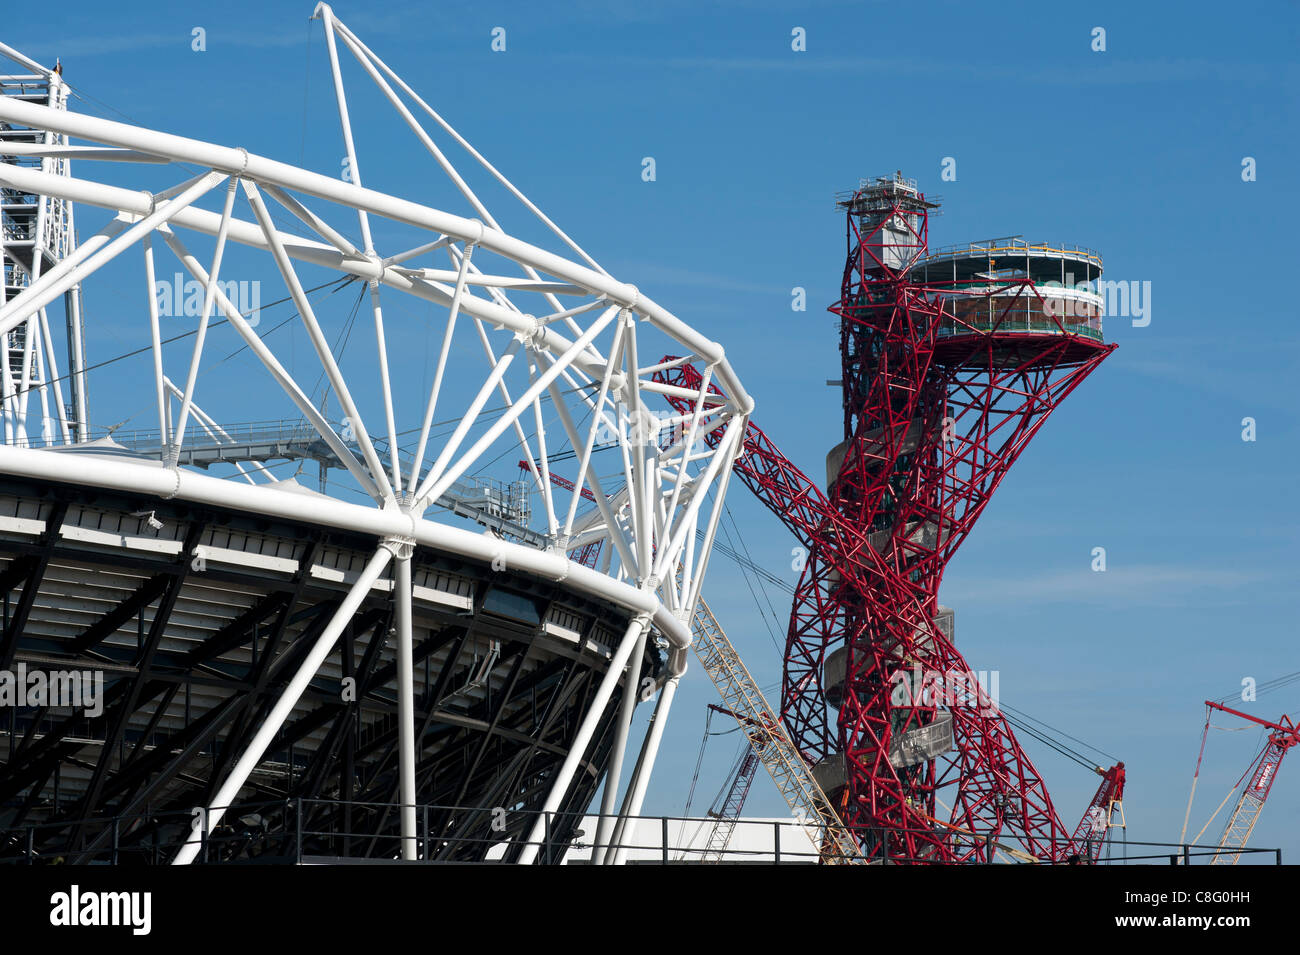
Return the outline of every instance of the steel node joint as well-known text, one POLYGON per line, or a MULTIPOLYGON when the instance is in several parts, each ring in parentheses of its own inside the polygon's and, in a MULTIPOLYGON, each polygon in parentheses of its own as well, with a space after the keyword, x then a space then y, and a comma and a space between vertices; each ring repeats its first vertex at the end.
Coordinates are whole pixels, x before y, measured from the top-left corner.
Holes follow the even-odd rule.
POLYGON ((398 536, 394 535, 380 540, 380 546, 390 552, 395 559, 404 561, 409 559, 413 556, 417 542, 414 537, 398 536))

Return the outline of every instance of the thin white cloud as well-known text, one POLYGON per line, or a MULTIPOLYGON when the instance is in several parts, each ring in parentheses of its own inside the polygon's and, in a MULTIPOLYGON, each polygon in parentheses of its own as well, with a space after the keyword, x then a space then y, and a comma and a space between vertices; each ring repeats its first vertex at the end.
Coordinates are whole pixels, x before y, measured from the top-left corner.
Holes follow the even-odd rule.
MULTIPOLYGON (((1195 59, 1135 61, 1111 64, 1102 69, 1086 70, 1063 67, 1010 66, 1000 63, 792 54, 766 57, 726 56, 653 57, 630 55, 601 55, 600 60, 653 68, 758 73, 809 73, 905 75, 956 74, 983 82, 995 80, 1011 80, 1048 85, 1083 86, 1123 86, 1157 83, 1178 83, 1211 78, 1236 85, 1292 83, 1300 71, 1290 63, 1229 63, 1195 59)), ((590 54, 558 54, 559 59, 594 59, 590 54)))
POLYGON ((1017 576, 1009 573, 987 578, 963 577, 953 579, 943 588, 942 601, 956 606, 980 604, 1022 605, 1035 604, 1088 604, 1113 607, 1187 605, 1188 601, 1219 606, 1257 600, 1260 582, 1275 576, 1236 568, 1213 568, 1148 564, 1125 566, 1112 566, 1103 572, 1094 572, 1086 565, 1079 569, 1017 576))
POLYGON ((710 288, 718 291, 790 296, 791 288, 778 285, 750 282, 730 276, 650 263, 633 263, 625 267, 621 263, 616 270, 619 274, 634 275, 639 283, 648 289, 653 285, 673 287, 710 288))

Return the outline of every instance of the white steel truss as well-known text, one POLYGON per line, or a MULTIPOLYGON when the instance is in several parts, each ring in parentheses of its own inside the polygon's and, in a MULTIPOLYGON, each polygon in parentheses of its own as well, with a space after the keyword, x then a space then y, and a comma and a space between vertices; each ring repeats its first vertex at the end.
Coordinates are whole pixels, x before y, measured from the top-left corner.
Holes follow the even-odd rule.
MULTIPOLYGON (((120 302, 120 324, 133 325, 152 356, 151 375, 112 380, 115 391, 137 387, 158 423, 157 462, 183 488, 265 509, 260 493, 279 480, 266 460, 235 467, 221 487, 186 470, 183 460, 197 442, 231 441, 220 405, 233 389, 245 393, 258 382, 223 379, 213 341, 240 344, 258 360, 268 393, 293 406, 347 474, 347 521, 357 524, 356 494, 368 498, 376 556, 252 745, 223 781, 205 824, 211 829, 241 788, 311 674, 366 589, 390 562, 399 587, 409 586, 411 546, 430 537, 428 511, 466 479, 502 459, 524 462, 540 525, 525 539, 495 539, 490 552, 511 566, 534 567, 540 554, 576 586, 602 595, 631 611, 627 635, 611 654, 609 687, 602 684, 546 805, 559 805, 599 715, 622 679, 623 708, 606 806, 614 806, 641 649, 649 638, 667 647, 670 677, 622 805, 638 808, 691 638, 690 628, 726 487, 753 404, 719 346, 628 283, 615 279, 463 138, 322 3, 314 14, 323 24, 346 161, 347 178, 333 178, 247 151, 85 115, 58 103, 0 96, 0 125, 35 132, 8 154, 39 159, 40 165, 0 161, 0 187, 15 195, 39 197, 65 221, 60 258, 0 304, 0 336, 25 329, 26 353, 11 384, 11 361, 5 361, 5 450, 0 448, 0 469, 58 475, 92 484, 134 481, 119 463, 29 448, 33 444, 73 450, 91 441, 79 331, 72 365, 74 408, 65 414, 46 319, 47 305, 138 259, 138 299, 120 302), (354 135, 342 55, 350 54, 473 215, 466 217, 363 185, 366 138, 354 135), (232 293, 254 258, 292 306, 343 422, 334 422, 289 359, 232 293), (359 372, 332 341, 317 297, 322 273, 336 282, 358 282, 376 361, 359 372), (183 362, 167 361, 159 311, 158 276, 186 275, 203 291, 183 362), (411 332, 393 321, 397 311, 430 324, 438 350, 426 383, 415 387, 391 373, 394 356, 411 349, 411 332), (653 377, 665 352, 698 366, 704 383, 698 392, 671 391, 693 403, 689 415, 673 414, 653 377), (40 441, 28 440, 26 394, 52 383, 56 413, 46 414, 40 441), (104 227, 74 248, 70 239, 72 203, 107 211, 104 227), (559 252, 515 236, 501 222, 522 208, 529 236, 543 230, 559 252), (158 186, 147 192, 117 184, 122 162, 157 177, 158 186), (512 199, 495 214, 469 183, 472 172, 512 199), (605 559, 597 571, 568 558, 599 540, 605 559), (561 453, 575 489, 565 498, 550 479, 561 453), (438 140, 469 154, 468 170, 455 167, 438 140), (482 353, 482 373, 466 388, 467 356, 482 353), (702 438, 725 426, 726 434, 714 450, 702 438), (579 511, 584 491, 596 505, 579 511)), ((405 660, 400 701, 403 801, 413 800, 410 666, 405 660)), ((398 647, 409 654, 409 594, 398 594, 398 647)), ((403 813, 403 852, 414 852, 413 814, 403 813)), ((197 851, 197 838, 177 858, 188 863, 197 851)), ((157 487, 157 470, 137 484, 157 487)))

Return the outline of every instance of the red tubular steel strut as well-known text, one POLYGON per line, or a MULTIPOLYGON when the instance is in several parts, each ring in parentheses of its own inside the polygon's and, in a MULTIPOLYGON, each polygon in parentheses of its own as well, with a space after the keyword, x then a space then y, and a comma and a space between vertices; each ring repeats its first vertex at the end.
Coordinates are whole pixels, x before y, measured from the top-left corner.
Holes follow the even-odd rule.
MULTIPOLYGON (((1053 410, 1115 347, 1067 331, 1059 321, 1049 333, 1006 330, 1004 319, 1016 303, 1041 296, 1027 278, 985 293, 989 319, 972 325, 951 306, 969 294, 954 284, 910 282, 907 269, 926 253, 927 209, 923 194, 884 189, 868 217, 855 203, 867 193, 861 190, 848 204, 849 247, 840 300, 830 310, 841 317, 845 442, 832 452, 825 494, 751 422, 734 472, 802 541, 808 553, 788 629, 781 715, 807 762, 841 761, 847 781, 844 816, 868 856, 899 862, 986 862, 996 845, 1011 845, 1044 861, 1061 861, 1084 852, 1058 817, 1045 786, 996 706, 938 623, 938 591, 944 569, 1016 458, 1053 410), (827 656, 838 647, 848 648, 842 686, 825 687, 827 656), (934 752, 946 740, 950 721, 952 747, 934 752)), ((655 373, 663 383, 699 388, 701 373, 688 362, 655 373)), ((705 439, 715 447, 726 429, 717 429, 705 439)), ((688 405, 670 397, 681 413, 688 405)))

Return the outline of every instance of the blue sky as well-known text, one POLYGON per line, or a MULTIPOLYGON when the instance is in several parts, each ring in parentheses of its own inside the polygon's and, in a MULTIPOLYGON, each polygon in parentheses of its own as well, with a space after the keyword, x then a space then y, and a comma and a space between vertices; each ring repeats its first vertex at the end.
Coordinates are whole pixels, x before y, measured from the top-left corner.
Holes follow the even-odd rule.
MULTIPOLYGON (((1134 839, 1177 839, 1203 725, 1203 701, 1299 669, 1291 604, 1299 574, 1295 469, 1300 460, 1293 383, 1300 343, 1287 286, 1295 273, 1297 4, 1264 2, 1240 13, 1213 3, 1159 4, 566 4, 561 12, 494 2, 367 5, 340 2, 335 12, 605 266, 720 342, 757 402, 756 421, 811 476, 840 432, 836 327, 824 308, 836 298, 845 247, 832 196, 863 177, 901 170, 945 203, 931 227, 932 245, 1004 235, 1078 243, 1101 251, 1108 278, 1151 283, 1151 324, 1109 319, 1106 332, 1121 347, 1054 415, 1007 478, 948 571, 940 600, 956 609, 958 645, 974 668, 1000 670, 1003 700, 1127 762, 1129 832, 1134 839), (809 311, 790 311, 791 287, 808 289, 809 311), (1106 547, 1108 571, 1091 572, 1091 550, 1106 547), (492 53, 490 31, 506 27, 507 51, 492 53), (957 181, 939 181, 942 158, 956 159, 957 181), (806 29, 807 52, 791 51, 792 28, 806 29), (1245 416, 1257 419, 1257 441, 1240 439, 1245 416), (1090 50, 1095 26, 1106 28, 1106 52, 1090 50), (656 158, 656 182, 641 180, 644 156, 656 158), (1256 160, 1257 181, 1242 181, 1243 157, 1256 160)), ((76 108, 248 149, 335 175, 341 154, 319 23, 309 24, 310 3, 69 5, 28 9, 0 38, 44 61, 62 56, 67 80, 94 99, 76 108), (191 51, 193 27, 207 29, 207 52, 191 51)), ((771 627, 782 641, 789 597, 772 588, 778 621, 764 620, 734 564, 717 558, 705 594, 762 684, 780 680, 771 627)), ((367 183, 461 213, 418 148, 373 101, 354 110, 361 144, 401 143, 367 170, 367 183)), ((713 690, 696 667, 680 693, 647 811, 681 812, 713 690)), ((1212 733, 1193 815, 1193 833, 1245 768, 1259 740, 1252 731, 1212 733)), ((729 503, 752 557, 793 585, 790 535, 738 485, 729 503)), ((1285 766, 1251 842, 1300 854, 1300 766, 1285 766)), ((1096 787, 1095 777, 1032 741, 1024 742, 1071 826, 1096 787)), ((140 344, 138 318, 108 297, 92 301, 91 347, 100 358, 140 344)), ((730 768, 738 736, 713 739, 693 809, 702 811, 730 768)), ((1294 688, 1241 705, 1266 718, 1300 711, 1294 688)), ((404 372, 419 377, 428 334, 411 323, 404 372)), ((781 799, 761 776, 746 811, 777 814, 781 799)), ((105 398, 97 408, 109 424, 138 411, 105 398)))

